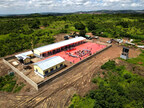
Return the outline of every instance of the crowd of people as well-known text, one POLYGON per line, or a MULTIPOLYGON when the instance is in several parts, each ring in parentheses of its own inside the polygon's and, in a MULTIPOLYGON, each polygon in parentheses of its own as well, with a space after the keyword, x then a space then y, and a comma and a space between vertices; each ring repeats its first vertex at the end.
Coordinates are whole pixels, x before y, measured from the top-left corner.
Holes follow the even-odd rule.
POLYGON ((65 53, 72 57, 80 58, 86 55, 91 55, 92 54, 91 50, 85 49, 81 50, 79 50, 73 53, 75 54, 70 53, 72 52, 67 52, 65 53))
POLYGON ((75 54, 79 56, 77 57, 82 57, 86 55, 91 55, 92 54, 90 50, 84 49, 82 50, 76 51, 75 54))

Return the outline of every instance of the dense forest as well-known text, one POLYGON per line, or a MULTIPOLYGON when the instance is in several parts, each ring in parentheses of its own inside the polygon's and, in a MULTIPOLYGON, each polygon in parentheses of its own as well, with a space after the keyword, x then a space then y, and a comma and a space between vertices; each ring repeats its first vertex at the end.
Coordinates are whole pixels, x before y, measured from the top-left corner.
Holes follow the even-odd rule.
MULTIPOLYGON (((92 79, 92 82, 98 85, 98 89, 93 90, 88 93, 85 97, 82 97, 78 95, 74 95, 72 99, 72 101, 69 107, 70 108, 143 108, 144 106, 144 78, 127 70, 124 65, 116 65, 115 61, 109 61, 100 67, 104 70, 103 71, 102 73, 104 77, 102 78, 98 73, 95 78, 92 79)), ((136 64, 135 60, 143 62, 144 64, 144 52, 143 50, 141 55, 137 58, 130 59, 126 62, 130 62, 136 64), (141 60, 139 59, 142 58, 141 60)))
POLYGON ((34 47, 37 47, 48 44, 53 43, 55 39, 54 38, 53 36, 60 33, 69 33, 73 31, 75 31, 80 32, 80 36, 87 32, 91 32, 95 35, 97 35, 105 37, 118 38, 127 37, 136 39, 138 41, 144 40, 144 19, 143 14, 102 14, 98 15, 94 14, 69 14, 71 15, 55 16, 41 16, 33 17, 35 16, 23 17, 1 17, 0 20, 0 57, 15 53, 16 52, 23 51, 29 49, 31 49, 32 44, 34 44, 34 47))

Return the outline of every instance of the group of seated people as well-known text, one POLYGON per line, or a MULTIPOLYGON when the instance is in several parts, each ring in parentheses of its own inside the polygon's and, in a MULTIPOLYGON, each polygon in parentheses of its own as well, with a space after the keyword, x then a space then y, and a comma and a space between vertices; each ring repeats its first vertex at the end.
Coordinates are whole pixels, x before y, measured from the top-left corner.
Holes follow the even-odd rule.
POLYGON ((90 56, 92 54, 90 50, 84 49, 83 50, 79 50, 75 52, 74 53, 74 54, 69 53, 71 52, 67 52, 65 53, 72 57, 79 58, 89 54, 90 56))
POLYGON ((69 52, 70 53, 65 53, 72 57, 78 58, 78 56, 74 55, 69 52))
POLYGON ((91 51, 86 49, 82 49, 84 50, 80 50, 74 53, 77 55, 79 56, 77 57, 82 57, 89 54, 90 55, 91 55, 91 51))

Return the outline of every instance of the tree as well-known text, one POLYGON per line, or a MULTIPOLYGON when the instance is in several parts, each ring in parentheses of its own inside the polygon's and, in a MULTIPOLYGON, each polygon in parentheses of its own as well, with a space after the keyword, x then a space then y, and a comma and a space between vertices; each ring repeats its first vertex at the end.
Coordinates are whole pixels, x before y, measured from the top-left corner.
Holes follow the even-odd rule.
POLYGON ((90 23, 89 21, 87 26, 89 31, 96 30, 96 24, 95 23, 90 21, 90 23))
POLYGON ((61 28, 60 33, 67 33, 67 30, 63 29, 62 30, 61 28))
POLYGON ((81 23, 75 23, 75 25, 74 25, 76 29, 80 30, 84 30, 85 29, 85 25, 81 23))
POLYGON ((45 22, 44 20, 43 25, 45 27, 49 26, 49 25, 46 20, 45 22))
POLYGON ((107 70, 114 69, 116 65, 115 66, 115 61, 110 61, 109 59, 109 61, 105 63, 105 64, 101 66, 101 69, 106 69, 107 70))
POLYGON ((128 22, 120 22, 116 25, 120 25, 124 28, 128 28, 128 22))
POLYGON ((79 34, 81 35, 79 36, 85 36, 86 32, 85 30, 81 30, 79 34))
POLYGON ((65 29, 69 27, 68 25, 65 25, 65 29))
POLYGON ((29 22, 29 24, 28 24, 30 28, 34 29, 38 29, 40 24, 40 21, 39 20, 36 20, 29 22))

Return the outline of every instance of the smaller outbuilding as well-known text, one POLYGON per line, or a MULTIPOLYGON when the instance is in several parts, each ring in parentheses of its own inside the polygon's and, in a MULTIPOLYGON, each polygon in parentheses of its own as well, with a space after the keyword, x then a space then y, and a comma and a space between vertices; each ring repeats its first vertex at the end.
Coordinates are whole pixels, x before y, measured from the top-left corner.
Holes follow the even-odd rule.
POLYGON ((34 63, 34 72, 38 75, 43 78, 52 74, 58 71, 64 67, 65 66, 64 63, 65 60, 61 57, 59 56, 55 56, 50 58, 49 58, 36 63, 34 63))
POLYGON ((28 51, 28 52, 21 53, 17 55, 14 56, 22 63, 25 64, 27 64, 31 62, 31 57, 33 57, 33 52, 32 51, 28 51))
POLYGON ((130 57, 128 57, 129 52, 129 48, 123 47, 122 53, 120 57, 121 58, 126 60, 130 57))
POLYGON ((30 57, 28 56, 23 55, 19 55, 18 57, 17 55, 17 58, 21 63, 26 64, 30 63, 31 61, 30 57))

